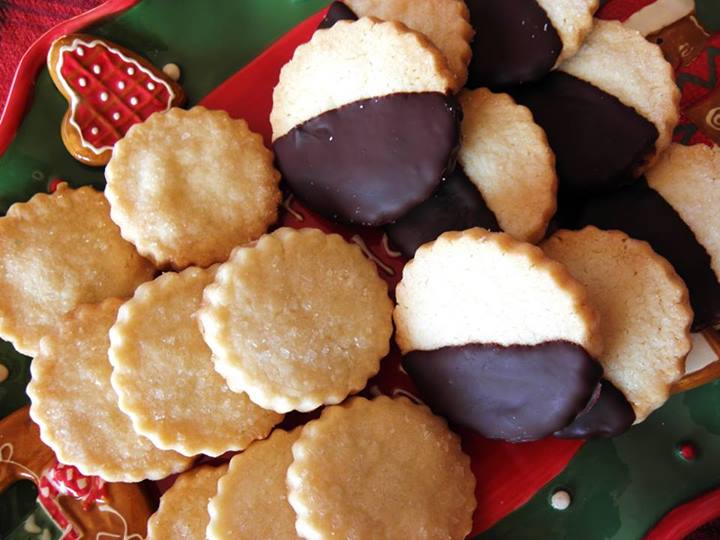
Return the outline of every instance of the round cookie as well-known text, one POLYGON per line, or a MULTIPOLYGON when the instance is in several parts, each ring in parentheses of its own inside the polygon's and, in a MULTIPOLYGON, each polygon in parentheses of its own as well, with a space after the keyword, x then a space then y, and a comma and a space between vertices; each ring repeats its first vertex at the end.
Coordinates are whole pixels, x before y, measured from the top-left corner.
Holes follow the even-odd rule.
POLYGON ((593 30, 576 55, 538 83, 513 90, 513 97, 532 111, 536 121, 545 129, 551 146, 556 154, 561 187, 570 191, 606 191, 615 189, 641 173, 670 143, 673 130, 677 122, 680 93, 675 83, 672 67, 664 58, 659 47, 647 41, 637 31, 624 27, 619 22, 597 21, 593 30))
POLYGON ((467 79, 467 68, 472 53, 469 45, 474 33, 468 21, 469 13, 464 1, 455 0, 344 0, 345 4, 359 17, 373 16, 388 21, 398 21, 428 37, 432 42, 444 55, 455 78, 454 89, 463 88, 467 79))
POLYGON ((403 365, 431 407, 451 420, 472 428, 488 437, 519 441, 542 438, 567 425, 589 402, 603 371, 595 360, 602 350, 597 314, 584 289, 563 266, 548 257, 537 247, 514 240, 509 235, 476 228, 461 232, 450 232, 421 247, 403 271, 403 277, 396 290, 397 306, 395 310, 396 340, 404 356, 403 365))
POLYGON ((114 322, 122 300, 109 299, 99 304, 81 306, 63 318, 54 331, 43 338, 37 354, 31 364, 31 380, 26 390, 31 402, 30 415, 40 427, 41 438, 55 453, 62 463, 75 466, 85 475, 95 475, 111 482, 135 482, 146 479, 157 480, 190 467, 191 460, 174 452, 156 449, 149 440, 134 432, 129 418, 122 413, 117 404, 117 398, 110 384, 111 366, 107 356, 109 345, 108 331, 114 322))
POLYGON ((455 86, 455 79, 442 54, 426 37, 397 22, 384 22, 368 17, 356 21, 341 20, 329 28, 316 31, 311 40, 297 48, 291 61, 283 67, 273 94, 273 106, 270 118, 278 166, 293 192, 312 209, 331 219, 365 225, 381 225, 391 222, 428 197, 439 183, 452 159, 459 141, 459 108, 448 92, 455 86))
POLYGON ((216 267, 206 270, 191 267, 178 274, 169 272, 138 288, 134 296, 120 308, 117 320, 110 330, 110 347, 108 355, 113 368, 111 382, 119 398, 119 408, 131 418, 136 432, 150 439, 158 448, 175 451, 188 456, 200 454, 217 456, 227 451, 244 449, 254 440, 266 437, 273 426, 282 420, 282 416, 255 405, 246 395, 231 391, 222 376, 215 371, 211 352, 203 340, 195 315, 201 305, 203 289, 213 281, 216 267))
POLYGON ((171 488, 161 496, 158 510, 148 519, 148 531, 147 540, 193 540, 204 538, 207 526, 209 522, 208 503, 215 495, 217 491, 218 480, 227 472, 227 464, 218 467, 206 466, 198 467, 179 476, 171 488))
POLYGON ((301 427, 289 433, 279 429, 275 430, 267 440, 257 442, 245 451, 233 457, 230 463, 228 472, 220 480, 217 487, 217 493, 210 501, 208 508, 210 520, 207 530, 207 539, 212 540, 253 540, 261 538, 284 540, 298 539, 295 527, 295 514, 287 500, 286 472, 293 460, 292 447, 300 435, 301 427))
POLYGON ((483 87, 504 88, 534 81, 541 78, 562 61, 574 55, 593 26, 593 15, 599 4, 598 0, 514 0, 510 2, 503 0, 467 0, 471 23, 475 31, 475 38, 472 44, 473 57, 469 69, 469 88, 483 87))
POLYGON ((27 202, 12 205, 5 216, 0 219, 0 337, 11 342, 18 351, 27 355, 35 355, 41 338, 54 330, 62 316, 81 303, 95 303, 112 296, 128 297, 139 284, 152 278, 155 270, 150 262, 140 257, 133 246, 121 237, 119 229, 110 219, 109 205, 103 195, 89 187, 72 189, 62 182, 53 194, 37 194, 27 202))
POLYGON ((356 397, 340 406, 326 408, 319 419, 306 424, 292 450, 294 459, 287 472, 288 500, 297 514, 296 527, 299 536, 312 540, 321 540, 333 538, 384 539, 408 538, 423 539, 437 538, 464 539, 471 529, 473 512, 476 505, 474 493, 475 479, 470 467, 470 460, 462 451, 459 438, 449 430, 446 423, 423 406, 414 404, 407 399, 382 396, 372 400, 356 397))
POLYGON ((691 347, 689 330, 692 319, 692 313, 685 285, 667 261, 655 253, 648 243, 632 239, 620 231, 602 231, 594 227, 587 227, 578 232, 560 230, 541 245, 547 254, 565 265, 576 279, 585 285, 592 302, 596 305, 602 319, 601 330, 605 345, 604 351, 599 357, 607 378, 621 391, 632 405, 639 423, 669 398, 671 386, 684 375, 684 360, 691 347))
POLYGON ((131 127, 126 136, 116 144, 105 172, 107 181, 106 194, 111 204, 111 217, 120 227, 123 237, 135 244, 139 252, 159 265, 180 269, 193 265, 204 267, 226 260, 234 246, 258 239, 277 218, 277 209, 281 196, 278 185, 280 176, 273 166, 273 155, 264 145, 261 136, 250 131, 245 121, 232 119, 223 111, 210 111, 200 106, 187 111, 176 108, 154 114, 146 121, 131 127))
POLYGON ((387 354, 392 330, 392 303, 388 297, 386 284, 378 275, 375 265, 364 257, 359 247, 347 243, 337 234, 328 235, 316 229, 281 228, 259 240, 255 246, 236 248, 228 262, 219 267, 213 284, 204 289, 204 307, 198 312, 205 339, 215 355, 215 369, 224 376, 232 390, 247 393, 253 401, 262 407, 282 413, 293 410, 310 411, 323 404, 336 404, 364 387, 369 378, 378 372, 380 359, 387 354))

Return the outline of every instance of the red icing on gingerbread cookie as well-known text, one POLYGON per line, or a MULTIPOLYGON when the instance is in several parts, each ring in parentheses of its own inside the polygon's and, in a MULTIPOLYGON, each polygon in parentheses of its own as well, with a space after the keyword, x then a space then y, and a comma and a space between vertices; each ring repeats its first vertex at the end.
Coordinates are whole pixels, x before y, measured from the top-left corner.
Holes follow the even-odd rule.
POLYGON ((166 110, 183 102, 184 94, 180 86, 146 60, 131 52, 107 41, 80 34, 72 34, 60 38, 54 42, 48 54, 48 68, 55 84, 69 102, 69 108, 64 118, 61 133, 65 144, 72 155, 82 162, 93 165, 102 165, 108 161, 114 144, 135 124, 143 121, 155 112, 166 110))

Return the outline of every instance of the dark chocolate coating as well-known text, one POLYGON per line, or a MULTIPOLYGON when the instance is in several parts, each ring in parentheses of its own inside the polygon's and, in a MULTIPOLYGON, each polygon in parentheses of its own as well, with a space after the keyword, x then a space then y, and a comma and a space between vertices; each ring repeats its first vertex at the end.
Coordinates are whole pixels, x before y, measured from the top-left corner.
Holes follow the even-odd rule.
POLYGON ((358 101, 322 114, 303 123, 275 141, 274 146, 278 166, 291 189, 307 206, 328 218, 347 223, 376 226, 392 222, 429 197, 453 163, 459 140, 459 124, 462 114, 454 98, 441 93, 427 92, 423 93, 400 93, 358 101))
POLYGON ((486 87, 500 89, 540 79, 553 68, 563 48, 561 39, 546 13, 535 0, 467 0, 470 16, 470 21, 476 32, 472 47, 473 54, 469 69, 468 88, 486 87))
POLYGON ((560 189, 579 192, 600 192, 615 189, 626 183, 654 149, 658 134, 655 125, 615 97, 580 79, 566 73, 555 71, 537 83, 517 88, 511 92, 516 101, 530 109, 536 122, 545 130, 551 147, 556 155, 560 189))
POLYGON ((343 2, 335 1, 330 6, 326 15, 318 26, 318 29, 326 29, 332 27, 337 21, 346 20, 354 21, 358 19, 357 15, 345 4, 343 2))
POLYGON ((423 244, 434 240, 443 233, 449 231, 461 231, 477 226, 493 231, 501 231, 494 214, 488 207, 476 186, 471 182, 459 164, 441 183, 430 198, 420 204, 395 222, 386 226, 388 237, 405 257, 412 258, 417 248, 423 244))
POLYGON ((420 391, 422 397, 434 411, 452 421, 470 428, 487 437, 515 442, 536 440, 551 435, 572 422, 589 401, 603 373, 602 367, 581 346, 565 341, 553 341, 531 346, 502 346, 495 344, 475 344, 447 347, 431 351, 414 351, 403 357, 402 364, 420 391))
POLYGON ((570 225, 574 228, 581 228, 587 225, 594 225, 602 229, 618 229, 637 239, 647 241, 656 252, 667 259, 687 285, 694 314, 693 330, 698 331, 720 321, 720 284, 712 268, 710 255, 697 239, 693 232, 668 202, 657 192, 649 187, 643 177, 625 188, 614 193, 588 199, 583 202, 576 201, 577 213, 570 225))
POLYGON ((607 380, 603 379, 600 384, 600 393, 594 404, 588 409, 580 413, 570 425, 555 433, 557 438, 604 438, 617 436, 629 429, 635 421, 636 416, 632 407, 625 397, 623 393, 607 380))

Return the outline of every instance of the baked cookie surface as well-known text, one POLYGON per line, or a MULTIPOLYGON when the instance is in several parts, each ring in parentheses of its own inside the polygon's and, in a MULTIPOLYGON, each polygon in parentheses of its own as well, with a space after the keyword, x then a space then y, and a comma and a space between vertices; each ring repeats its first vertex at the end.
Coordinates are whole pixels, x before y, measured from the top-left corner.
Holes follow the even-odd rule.
POLYGON ((189 268, 178 274, 169 272, 138 288, 133 297, 120 308, 117 319, 110 330, 110 347, 108 355, 113 368, 111 382, 118 396, 120 409, 131 418, 135 430, 152 441, 157 447, 190 456, 201 454, 217 456, 227 451, 245 449, 253 440, 265 437, 282 416, 257 406, 244 394, 231 391, 222 376, 215 371, 211 351, 203 340, 195 314, 201 306, 203 289, 213 281, 216 267, 209 269, 189 268))
POLYGON ((384 539, 408 538, 425 539, 435 538, 462 539, 471 531, 473 511, 476 505, 474 493, 475 478, 470 469, 469 459, 462 451, 459 438, 449 430, 445 421, 433 415, 426 407, 414 404, 405 398, 392 399, 382 396, 371 400, 354 398, 342 405, 326 408, 319 419, 306 424, 292 449, 293 461, 287 472, 288 500, 297 514, 296 529, 301 537, 316 540, 333 538, 384 539))
POLYGON ((5 216, 0 219, 0 337, 10 341, 20 353, 34 355, 43 336, 54 331, 61 318, 79 304, 99 302, 107 297, 129 297, 139 284, 152 278, 156 270, 151 263, 140 256, 132 245, 121 237, 118 227, 111 221, 109 205, 103 194, 89 187, 73 189, 62 183, 53 194, 37 194, 27 202, 12 205, 5 216))
POLYGON ((392 306, 385 283, 378 275, 375 265, 364 257, 359 247, 349 244, 337 234, 328 235, 316 229, 281 228, 259 240, 255 246, 237 248, 228 262, 219 267, 214 282, 204 291, 204 305, 199 315, 205 339, 215 355, 215 367, 226 379, 231 389, 247 393, 254 402, 265 408, 279 412, 312 410, 323 404, 338 404, 351 393, 359 391, 379 369, 380 359, 387 354, 392 330, 392 306))
POLYGON ((199 106, 187 111, 177 108, 155 114, 146 121, 132 127, 124 138, 117 143, 105 171, 107 181, 106 194, 111 205, 111 216, 121 229, 123 237, 133 243, 139 251, 158 265, 181 269, 191 265, 204 267, 226 260, 234 246, 258 239, 276 219, 281 196, 278 186, 280 176, 273 166, 273 155, 264 145, 261 136, 250 131, 245 121, 232 119, 223 111, 212 111, 199 106))
POLYGON ((174 452, 159 450, 147 439, 135 433, 130 420, 118 407, 117 398, 110 384, 112 368, 107 356, 109 345, 108 331, 114 322, 122 300, 108 299, 99 304, 80 306, 61 321, 54 332, 42 339, 39 351, 31 363, 31 380, 26 390, 31 402, 30 415, 40 427, 41 438, 56 454, 60 462, 77 467, 86 476, 95 475, 112 482, 137 482, 145 479, 158 480, 188 468, 193 460, 174 452))

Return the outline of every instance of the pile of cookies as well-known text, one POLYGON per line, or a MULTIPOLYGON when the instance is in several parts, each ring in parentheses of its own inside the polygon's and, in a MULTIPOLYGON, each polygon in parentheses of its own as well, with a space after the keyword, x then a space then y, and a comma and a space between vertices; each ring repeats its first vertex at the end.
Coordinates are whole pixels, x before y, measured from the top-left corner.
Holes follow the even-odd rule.
POLYGON ((82 162, 107 165, 105 192, 59 184, 54 191, 14 205, 0 221, 0 336, 31 357, 30 414, 61 462, 114 483, 159 479, 183 471, 148 523, 149 538, 464 538, 472 530, 476 480, 467 457, 443 418, 491 438, 517 442, 552 436, 577 438, 618 435, 662 405, 683 373, 691 331, 720 322, 720 243, 713 211, 720 178, 720 151, 671 144, 679 97, 671 68, 655 45, 618 23, 593 21, 596 0, 522 0, 510 7, 502 0, 348 0, 332 4, 318 30, 283 69, 273 95, 271 152, 243 120, 200 107, 181 110, 182 91, 174 80, 123 48, 79 34, 57 40, 47 60, 54 80, 71 104, 61 130, 68 149, 82 162), (381 228, 409 261, 394 295, 358 246, 319 229, 276 228, 282 181, 310 210, 342 224, 381 228), (392 334, 424 405, 402 397, 358 397, 390 351, 392 334), (286 413, 318 411, 321 415, 294 429, 277 428, 286 413), (197 455, 216 457, 237 451, 228 464, 191 468, 197 455), (87 113, 101 109, 103 123, 87 113))

